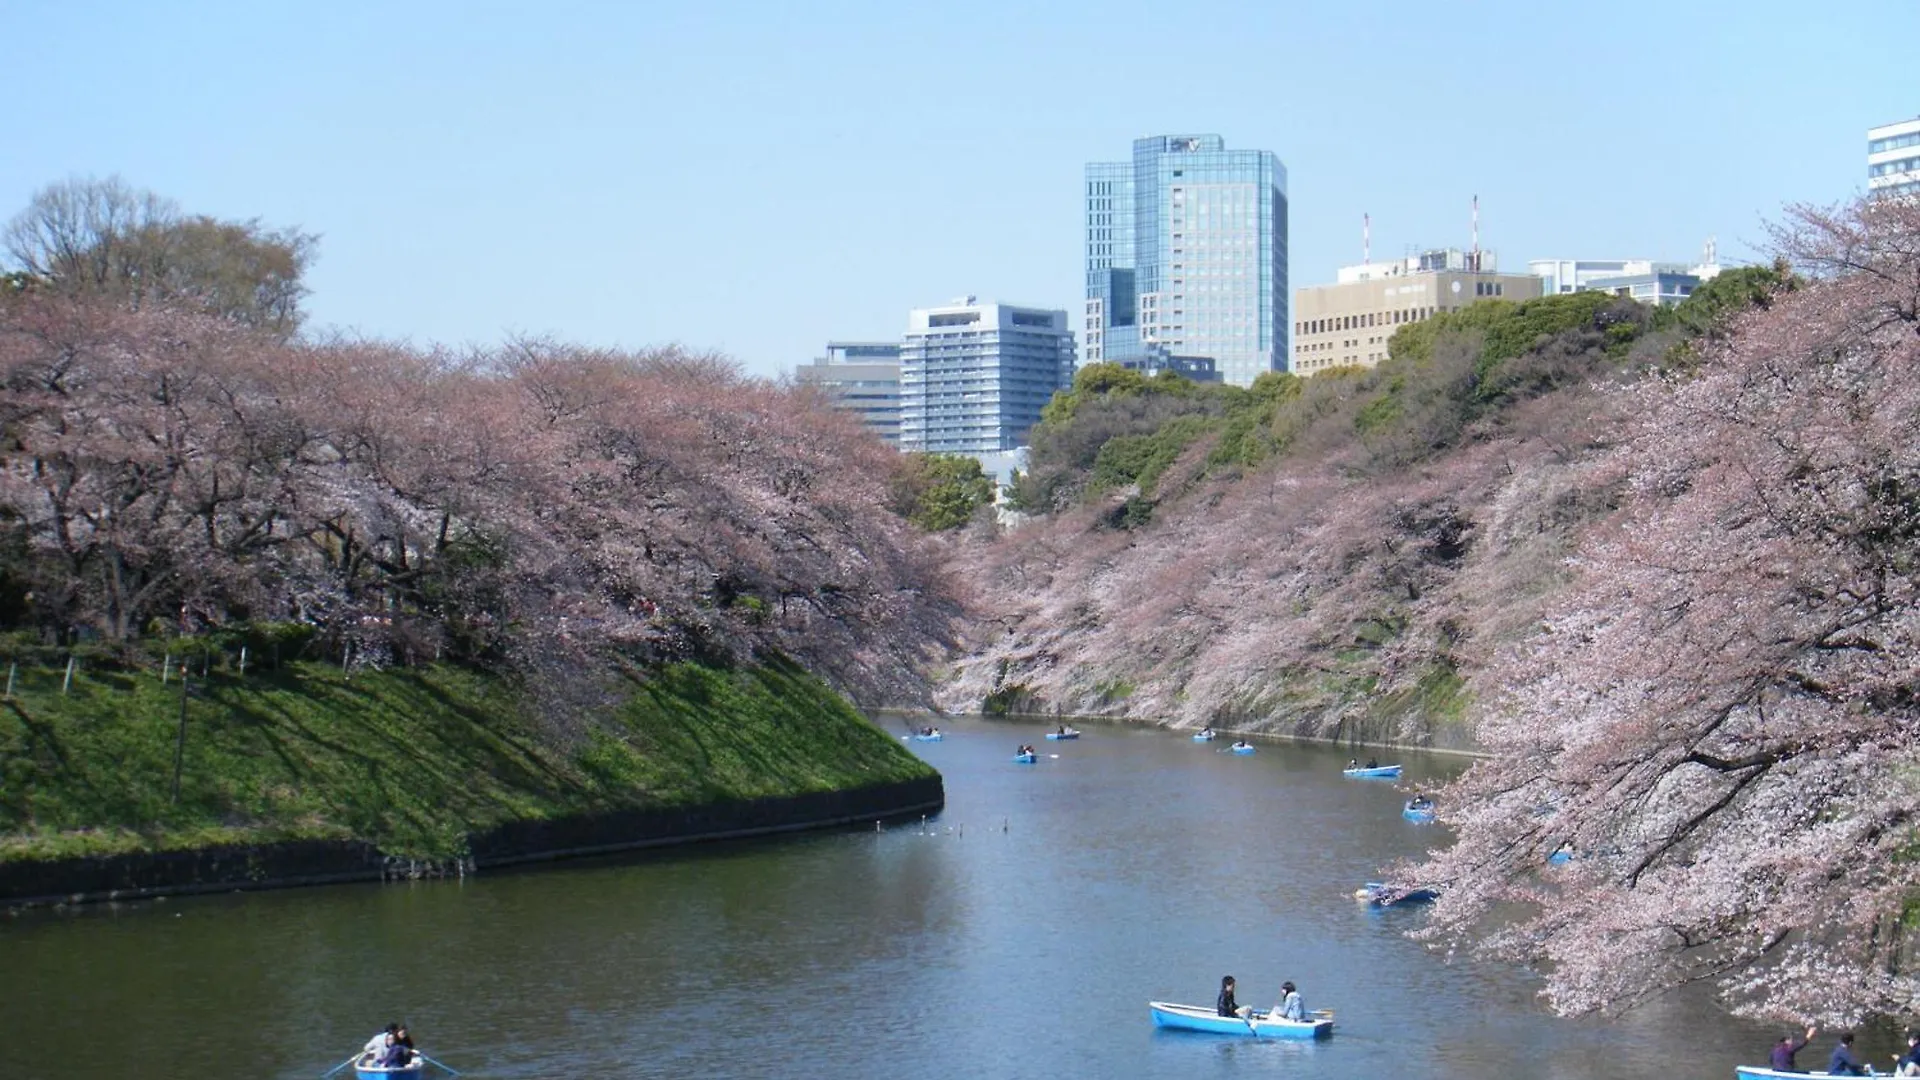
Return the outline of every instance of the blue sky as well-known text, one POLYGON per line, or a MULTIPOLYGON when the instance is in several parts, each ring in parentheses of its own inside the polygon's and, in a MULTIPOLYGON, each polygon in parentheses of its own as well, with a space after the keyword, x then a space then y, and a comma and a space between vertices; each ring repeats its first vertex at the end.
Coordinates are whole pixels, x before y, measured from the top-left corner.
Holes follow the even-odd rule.
POLYGON ((517 331, 630 347, 674 342, 728 352, 755 373, 774 374, 815 355, 827 338, 898 337, 909 309, 965 294, 1079 310, 1082 294, 1080 187, 1084 162, 1127 158, 1133 137, 1166 132, 1219 132, 1230 146, 1273 149, 1290 169, 1292 284, 1330 281, 1337 264, 1359 261, 1361 213, 1372 214, 1375 255, 1468 242, 1470 197, 1481 197, 1481 238, 1510 270, 1538 257, 1692 257, 1715 234, 1724 260, 1756 257, 1765 221, 1789 201, 1838 201, 1864 188, 1865 128, 1920 113, 1920 2, 1583 4, 1529 3, 914 3, 106 3, 0 0, 0 62, 10 94, 0 118, 0 217, 15 213, 38 187, 67 176, 119 174, 199 212, 299 226, 322 235, 309 306, 314 324, 418 342, 483 343, 517 331))

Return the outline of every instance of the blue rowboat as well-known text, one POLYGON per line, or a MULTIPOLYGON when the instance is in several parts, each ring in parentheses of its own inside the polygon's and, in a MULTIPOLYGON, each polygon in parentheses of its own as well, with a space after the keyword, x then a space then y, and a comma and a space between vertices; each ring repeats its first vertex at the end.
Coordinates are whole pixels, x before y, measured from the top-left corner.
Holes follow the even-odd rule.
POLYGON ((1332 1033, 1333 1021, 1330 1015, 1319 1012, 1314 1020, 1304 1022, 1281 1019, 1268 1019, 1265 1014, 1255 1013, 1246 1018, 1219 1016, 1214 1008, 1162 1002, 1149 1002, 1154 1026, 1172 1029, 1263 1038, 1308 1039, 1329 1037, 1332 1033))
POLYGON ((1252 754, 1256 752, 1256 748, 1250 744, 1242 743, 1236 743, 1230 749, 1233 754, 1252 754))
POLYGON ((1080 730, 1070 729, 1066 733, 1054 732, 1046 733, 1045 738, 1052 741, 1075 740, 1079 738, 1081 734, 1080 730))
POLYGON ((1401 888, 1377 882, 1368 882, 1354 892, 1355 898, 1375 907, 1410 906, 1429 903, 1437 899, 1439 893, 1437 889, 1429 887, 1401 888))
POLYGON ((1423 806, 1417 806, 1410 800, 1403 808, 1403 816, 1410 821, 1425 823, 1435 821, 1436 810, 1433 804, 1429 803, 1423 806))
POLYGON ((929 742, 942 741, 944 738, 944 733, 937 731, 931 735, 925 734, 916 734, 912 736, 915 741, 929 742))
POLYGON ((1206 729, 1193 735, 1191 740, 1202 742, 1211 741, 1216 738, 1216 733, 1211 729, 1206 729))
POLYGON ((1014 763, 1031 764, 1036 763, 1037 757, 1036 753, 1021 753, 1014 755, 1013 759, 1014 763))
MULTIPOLYGON (((1736 1080, 1773 1080, 1773 1078, 1791 1078, 1791 1080, 1819 1080, 1823 1078, 1845 1076, 1849 1074, 1836 1074, 1825 1072, 1791 1072, 1777 1071, 1770 1068, 1753 1066, 1736 1066, 1736 1080)), ((1891 1076, 1891 1073, 1878 1073, 1872 1075, 1891 1076)))
POLYGON ((1392 765, 1367 768, 1351 768, 1343 769, 1343 776, 1350 778, 1373 779, 1397 779, 1400 775, 1403 767, 1399 765, 1392 765))
POLYGON ((1573 857, 1571 851, 1561 848, 1550 854, 1547 860, 1548 863, 1554 865, 1563 865, 1571 861, 1573 857))
POLYGON ((407 1065, 391 1067, 370 1065, 364 1066, 355 1064, 355 1075, 362 1080, 417 1080, 425 1076, 426 1060, 419 1058, 407 1065))

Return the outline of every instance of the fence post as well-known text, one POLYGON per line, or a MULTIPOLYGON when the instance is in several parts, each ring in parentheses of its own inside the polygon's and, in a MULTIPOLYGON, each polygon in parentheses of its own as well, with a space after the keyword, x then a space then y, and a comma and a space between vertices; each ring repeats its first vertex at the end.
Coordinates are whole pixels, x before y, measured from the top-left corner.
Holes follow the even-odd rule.
POLYGON ((75 657, 70 654, 63 681, 62 693, 64 697, 69 691, 75 667, 75 657))
POLYGON ((179 793, 183 763, 184 743, 186 734, 189 680, 183 667, 179 715, 170 802, 177 804, 179 793))

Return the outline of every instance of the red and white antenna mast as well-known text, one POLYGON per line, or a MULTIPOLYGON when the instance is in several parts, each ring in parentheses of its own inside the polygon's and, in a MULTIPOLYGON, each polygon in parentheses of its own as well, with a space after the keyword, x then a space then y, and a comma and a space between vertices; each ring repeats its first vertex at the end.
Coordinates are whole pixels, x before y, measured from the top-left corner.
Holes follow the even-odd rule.
POLYGON ((1363 265, 1370 265, 1370 215, 1363 212, 1363 265))
POLYGON ((1481 256, 1478 232, 1478 200, 1477 194, 1472 197, 1472 241, 1471 268, 1477 273, 1481 267, 1481 256))

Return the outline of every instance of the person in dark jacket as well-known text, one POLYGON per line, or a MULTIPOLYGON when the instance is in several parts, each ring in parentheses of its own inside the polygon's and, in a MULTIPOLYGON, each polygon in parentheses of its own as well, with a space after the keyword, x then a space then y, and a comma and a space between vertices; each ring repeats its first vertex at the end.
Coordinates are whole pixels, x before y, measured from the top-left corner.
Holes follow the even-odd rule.
POLYGON ((1895 1065, 1894 1074, 1900 1076, 1920 1076, 1920 1031, 1909 1031, 1907 1035, 1907 1049, 1905 1053, 1894 1056, 1895 1065))
POLYGON ((1809 1026, 1804 1033, 1804 1037, 1797 1040, 1791 1035, 1783 1036, 1772 1049, 1770 1055, 1770 1067, 1776 1071, 1792 1072, 1799 1071, 1795 1062, 1795 1056, 1799 1050, 1804 1049, 1816 1035, 1817 1027, 1809 1026))
POLYGON ((1230 974, 1223 977, 1216 1007, 1218 1015, 1224 1017, 1245 1017, 1246 1009, 1238 1005, 1235 999, 1235 980, 1230 974))
POLYGON ((1853 1048, 1855 1037, 1851 1031, 1842 1034, 1830 1057, 1827 1069, 1829 1074, 1861 1076, 1868 1075, 1868 1070, 1854 1053, 1853 1048))

